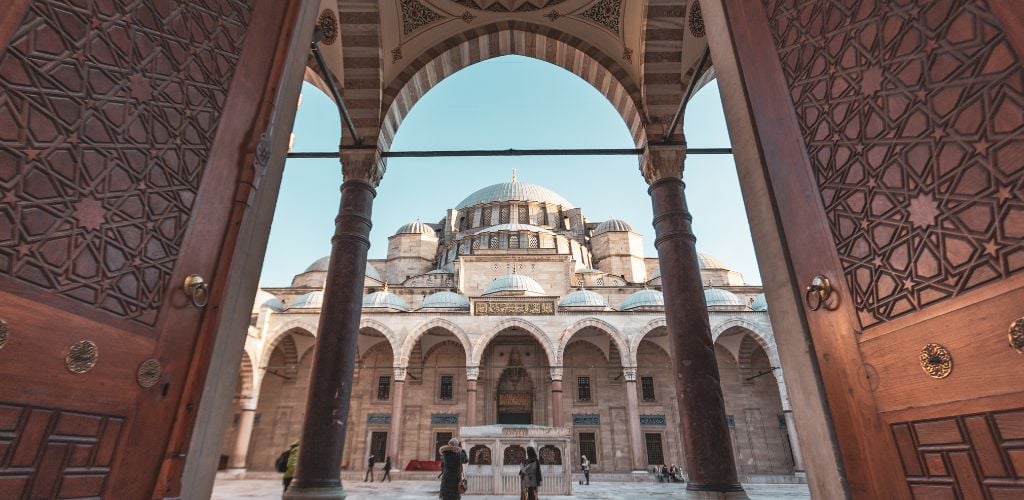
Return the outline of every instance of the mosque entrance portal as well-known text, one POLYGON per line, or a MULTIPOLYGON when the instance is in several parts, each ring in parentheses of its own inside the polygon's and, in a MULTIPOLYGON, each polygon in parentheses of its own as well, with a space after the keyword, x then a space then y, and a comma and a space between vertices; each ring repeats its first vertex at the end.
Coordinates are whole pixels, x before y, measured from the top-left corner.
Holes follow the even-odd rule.
POLYGON ((534 386, 527 370, 523 367, 518 351, 514 350, 510 356, 509 366, 503 370, 499 380, 497 391, 497 424, 533 424, 533 408, 534 386))

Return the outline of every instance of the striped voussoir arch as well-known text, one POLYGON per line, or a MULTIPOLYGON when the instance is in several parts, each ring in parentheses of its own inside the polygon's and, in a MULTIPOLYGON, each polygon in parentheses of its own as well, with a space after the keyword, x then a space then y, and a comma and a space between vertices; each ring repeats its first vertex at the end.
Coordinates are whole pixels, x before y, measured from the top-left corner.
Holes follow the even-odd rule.
MULTIPOLYGON (((643 80, 643 96, 650 125, 649 130, 652 140, 661 140, 683 97, 685 89, 682 61, 687 2, 679 0, 649 0, 644 31, 644 42, 642 68, 643 80)), ((682 140, 682 127, 678 127, 672 139, 682 140)), ((689 69, 688 77, 693 74, 693 69, 689 69)))
MULTIPOLYGON (((381 118, 381 92, 383 76, 383 56, 381 52, 381 26, 378 2, 374 0, 338 0, 338 8, 340 39, 343 55, 343 79, 341 92, 347 108, 355 126, 366 143, 371 143, 377 137, 381 118)), ((345 143, 350 145, 352 137, 344 137, 345 143)))
POLYGON ((488 25, 456 35, 427 50, 402 71, 384 91, 382 109, 385 113, 377 144, 380 151, 387 151, 401 123, 418 100, 437 83, 461 69, 481 61, 504 55, 519 55, 536 58, 562 67, 587 81, 608 98, 625 122, 637 146, 642 147, 646 142, 646 120, 643 114, 640 88, 621 65, 597 49, 574 37, 553 29, 524 22, 507 21, 488 25))

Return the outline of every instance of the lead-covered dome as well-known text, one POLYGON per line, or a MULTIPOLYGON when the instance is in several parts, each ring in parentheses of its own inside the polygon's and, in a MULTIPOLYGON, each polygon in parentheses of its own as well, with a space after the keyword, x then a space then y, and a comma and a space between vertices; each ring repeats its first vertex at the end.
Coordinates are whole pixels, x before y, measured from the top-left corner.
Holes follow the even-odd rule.
POLYGON ((661 291, 649 289, 642 289, 630 295, 623 303, 621 307, 623 311, 646 309, 664 309, 664 297, 661 291))
POLYGON ((729 269, 723 262, 716 258, 707 254, 702 253, 698 253, 698 261, 700 269, 729 269))
MULTIPOLYGON (((325 256, 312 263, 303 273, 316 272, 324 272, 328 271, 330 256, 325 256)), ((382 282, 384 281, 378 270, 368 263, 366 265, 365 276, 376 280, 382 282)))
POLYGON ((592 236, 597 236, 609 232, 634 232, 633 228, 626 222, 618 219, 610 219, 598 225, 593 231, 592 236))
POLYGON ((255 312, 265 308, 278 312, 285 310, 285 305, 283 301, 275 295, 263 290, 258 290, 254 302, 252 311, 255 312))
POLYGON ((441 291, 430 295, 424 298, 421 304, 421 309, 458 309, 469 310, 470 306, 469 300, 465 297, 459 294, 449 291, 441 291))
POLYGON ((752 310, 757 311, 767 311, 768 307, 766 300, 765 294, 761 293, 755 297, 753 301, 750 306, 752 310))
POLYGON ((396 231, 395 235, 408 234, 423 234, 436 237, 436 233, 434 229, 418 220, 417 221, 408 223, 402 226, 396 231))
POLYGON ((496 184, 482 188, 471 194, 456 206, 457 210, 485 203, 508 201, 533 201, 562 206, 567 209, 575 208, 571 203, 560 195, 549 189, 540 185, 514 181, 496 184))
POLYGON ((503 293, 543 295, 545 292, 542 286, 536 281, 529 277, 517 274, 512 274, 499 277, 489 284, 482 295, 487 295, 503 293))
POLYGON ((730 291, 714 288, 710 288, 704 291, 706 303, 708 307, 721 306, 745 306, 744 301, 730 291))
POLYGON ((409 306, 402 298, 388 291, 378 291, 364 296, 362 303, 362 308, 381 309, 385 309, 397 311, 409 311, 409 306))
POLYGON ((322 307, 324 293, 321 289, 301 295, 298 297, 290 304, 289 309, 314 309, 322 307))
POLYGON ((602 295, 589 290, 582 289, 569 293, 557 304, 561 307, 578 308, 604 308, 608 307, 607 301, 602 295))

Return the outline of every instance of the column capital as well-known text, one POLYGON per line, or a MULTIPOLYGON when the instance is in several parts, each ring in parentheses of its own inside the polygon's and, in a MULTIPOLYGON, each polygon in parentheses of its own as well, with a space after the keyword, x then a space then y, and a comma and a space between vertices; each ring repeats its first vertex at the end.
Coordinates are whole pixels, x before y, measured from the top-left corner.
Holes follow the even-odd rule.
POLYGON ((376 148, 370 147, 343 147, 340 152, 340 158, 343 176, 343 181, 358 180, 366 182, 375 188, 378 186, 386 169, 386 163, 376 148))
POLYGON ((637 367, 626 367, 622 369, 625 382, 635 382, 637 378, 637 367))
POLYGON ((394 382, 404 382, 406 378, 407 372, 407 367, 393 367, 394 373, 394 382))
POLYGON ((685 142, 681 144, 664 145, 648 143, 641 159, 641 172, 648 184, 652 184, 661 179, 668 178, 682 179, 686 148, 685 142))
POLYGON ((480 371, 480 366, 466 366, 466 376, 467 380, 476 381, 478 380, 480 371))
POLYGON ((550 377, 552 381, 562 381, 563 377, 563 367, 559 366, 557 367, 550 367, 550 377))

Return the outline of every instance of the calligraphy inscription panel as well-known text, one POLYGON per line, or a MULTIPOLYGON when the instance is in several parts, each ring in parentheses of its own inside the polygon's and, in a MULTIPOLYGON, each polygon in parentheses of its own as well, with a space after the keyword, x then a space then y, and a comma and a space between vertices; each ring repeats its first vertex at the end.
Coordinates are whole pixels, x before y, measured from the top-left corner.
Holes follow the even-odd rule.
POLYGON ((549 301, 545 302, 517 302, 482 301, 474 303, 474 314, 479 315, 496 315, 505 316, 528 315, 550 315, 554 314, 554 303, 549 301))

